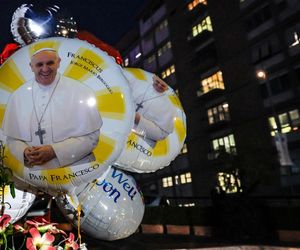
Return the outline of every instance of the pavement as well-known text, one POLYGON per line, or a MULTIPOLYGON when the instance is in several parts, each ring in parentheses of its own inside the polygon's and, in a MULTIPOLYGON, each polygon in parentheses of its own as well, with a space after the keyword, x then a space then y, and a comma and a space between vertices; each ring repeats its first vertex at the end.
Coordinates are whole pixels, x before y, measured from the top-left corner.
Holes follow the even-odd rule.
POLYGON ((236 250, 234 249, 243 250, 281 250, 285 249, 292 250, 300 249, 300 243, 280 242, 268 242, 256 244, 251 243, 247 243, 220 242, 217 240, 212 238, 208 238, 190 235, 182 235, 148 234, 137 233, 125 239, 114 241, 103 241, 95 239, 85 236, 83 236, 82 242, 87 243, 88 250, 99 250, 103 249, 108 250, 138 250, 173 249, 208 249, 213 250, 213 249, 236 250))
MULTIPOLYGON (((138 250, 175 249, 208 249, 212 250, 216 249, 233 250, 284 250, 282 249, 293 250, 300 249, 300 243, 299 239, 295 242, 272 241, 266 242, 248 242, 244 241, 236 242, 232 242, 210 236, 201 236, 190 234, 170 234, 164 233, 158 234, 152 233, 142 233, 140 231, 127 238, 121 240, 111 241, 105 241, 96 239, 82 233, 82 243, 87 243, 87 250, 99 250, 103 249, 108 250, 138 250)), ((65 227, 64 231, 72 231, 77 236, 77 231, 68 223, 56 206, 53 206, 51 210, 51 216, 54 222, 56 222, 65 227)))

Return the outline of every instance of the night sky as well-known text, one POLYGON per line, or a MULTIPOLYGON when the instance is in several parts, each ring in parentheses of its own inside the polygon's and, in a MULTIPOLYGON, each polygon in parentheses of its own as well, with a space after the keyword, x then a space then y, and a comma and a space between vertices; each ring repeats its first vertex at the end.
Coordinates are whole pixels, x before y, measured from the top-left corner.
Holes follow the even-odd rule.
POLYGON ((27 4, 31 3, 35 6, 41 5, 42 2, 44 6, 50 6, 55 4, 66 10, 74 17, 77 22, 78 28, 86 30, 92 33, 104 41, 112 45, 114 45, 122 36, 126 32, 134 25, 135 20, 134 18, 141 8, 148 0, 51 0, 35 0, 31 1, 9 0, 0 0, 0 17, 1 29, 0 42, 0 50, 1 52, 6 43, 13 42, 10 27, 11 19, 14 12, 17 8, 23 4, 27 3, 27 4))

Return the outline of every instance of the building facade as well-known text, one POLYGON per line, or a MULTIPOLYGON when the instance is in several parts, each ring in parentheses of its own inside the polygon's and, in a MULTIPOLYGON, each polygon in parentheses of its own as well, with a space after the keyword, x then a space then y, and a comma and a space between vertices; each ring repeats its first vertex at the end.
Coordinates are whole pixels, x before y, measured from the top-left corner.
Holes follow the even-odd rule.
POLYGON ((124 66, 137 67, 155 73, 167 82, 179 95, 187 117, 188 134, 181 154, 167 167, 154 173, 135 175, 145 194, 155 193, 161 196, 174 197, 173 203, 179 205, 194 205, 185 197, 209 197, 213 192, 222 193, 247 192, 254 195, 281 195, 300 194, 300 100, 299 95, 300 83, 300 3, 296 0, 171 0, 153 0, 148 3, 137 18, 138 26, 122 38, 116 46, 123 56, 124 66))

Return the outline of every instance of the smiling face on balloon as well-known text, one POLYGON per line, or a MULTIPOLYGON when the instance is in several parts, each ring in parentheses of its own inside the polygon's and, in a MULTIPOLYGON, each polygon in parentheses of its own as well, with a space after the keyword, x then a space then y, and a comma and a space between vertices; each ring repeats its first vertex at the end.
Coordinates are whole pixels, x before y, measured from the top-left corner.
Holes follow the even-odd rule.
POLYGON ((154 75, 153 78, 153 88, 159 93, 163 93, 168 90, 168 86, 163 80, 158 77, 154 75))
POLYGON ((52 51, 48 50, 46 51, 42 51, 32 56, 30 64, 31 69, 35 76, 35 80, 39 83, 43 85, 47 85, 51 84, 54 80, 56 76, 58 68, 59 68, 61 59, 59 57, 55 51, 52 51))

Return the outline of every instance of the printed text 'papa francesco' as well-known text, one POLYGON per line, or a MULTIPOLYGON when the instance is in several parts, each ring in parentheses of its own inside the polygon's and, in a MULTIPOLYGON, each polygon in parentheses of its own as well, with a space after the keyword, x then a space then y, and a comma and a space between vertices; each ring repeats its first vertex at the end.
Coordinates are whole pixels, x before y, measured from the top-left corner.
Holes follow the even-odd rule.
POLYGON ((95 165, 89 167, 82 170, 77 171, 72 173, 60 175, 51 174, 48 176, 42 175, 38 175, 33 173, 29 173, 29 176, 30 180, 45 181, 49 181, 53 182, 58 181, 68 181, 74 178, 80 177, 90 173, 99 168, 100 166, 99 164, 95 164, 95 165), (50 177, 50 181, 49 179, 50 177))

